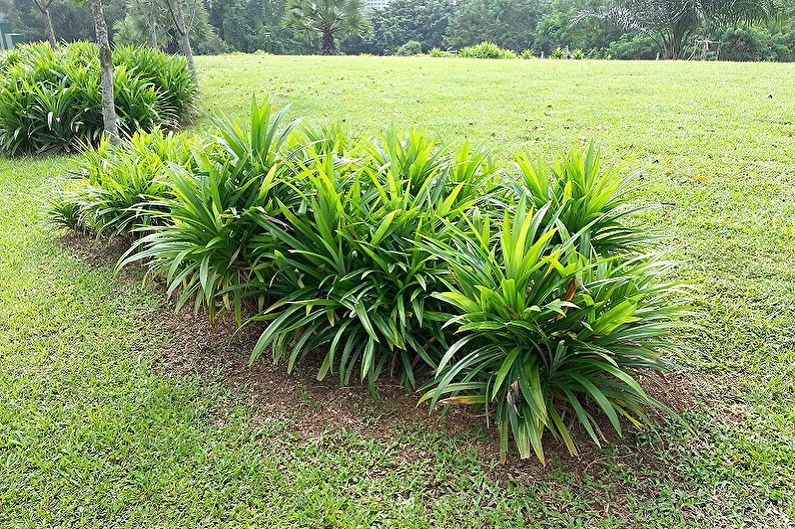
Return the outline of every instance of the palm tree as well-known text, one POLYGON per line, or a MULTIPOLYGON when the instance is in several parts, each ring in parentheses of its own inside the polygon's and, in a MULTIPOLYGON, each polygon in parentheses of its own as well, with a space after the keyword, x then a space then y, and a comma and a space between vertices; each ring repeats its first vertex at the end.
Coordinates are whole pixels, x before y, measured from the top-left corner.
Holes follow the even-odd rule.
POLYGON ((636 31, 647 35, 657 44, 664 59, 685 59, 685 45, 694 34, 700 30, 711 30, 724 27, 735 27, 742 24, 767 23, 781 19, 784 15, 781 4, 775 0, 613 0, 603 10, 583 12, 575 19, 574 23, 591 18, 598 18, 610 21, 625 30, 636 31))
POLYGON ((336 38, 343 36, 360 36, 370 31, 370 25, 363 13, 363 4, 361 0, 287 0, 283 22, 285 26, 301 32, 321 35, 321 55, 332 55, 337 53, 336 38))
POLYGON ((153 49, 163 49, 163 34, 167 24, 160 24, 167 16, 159 1, 153 0, 127 0, 126 13, 123 19, 117 20, 113 28, 116 42, 120 43, 125 41, 141 45, 145 43, 153 49))

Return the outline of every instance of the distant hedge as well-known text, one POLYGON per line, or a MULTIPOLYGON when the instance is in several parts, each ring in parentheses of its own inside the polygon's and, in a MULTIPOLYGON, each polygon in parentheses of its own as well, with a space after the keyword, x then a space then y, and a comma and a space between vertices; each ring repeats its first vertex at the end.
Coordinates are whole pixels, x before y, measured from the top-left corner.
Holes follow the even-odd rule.
MULTIPOLYGON (((96 144, 101 137, 103 129, 99 65, 97 47, 87 42, 76 42, 52 49, 48 43, 37 43, 20 46, 0 56, 0 152, 11 155, 73 152, 82 144, 96 144)), ((176 128, 189 115, 197 88, 184 59, 151 49, 120 47, 113 52, 115 100, 121 134, 127 136, 140 129, 149 130, 155 127, 176 128)))

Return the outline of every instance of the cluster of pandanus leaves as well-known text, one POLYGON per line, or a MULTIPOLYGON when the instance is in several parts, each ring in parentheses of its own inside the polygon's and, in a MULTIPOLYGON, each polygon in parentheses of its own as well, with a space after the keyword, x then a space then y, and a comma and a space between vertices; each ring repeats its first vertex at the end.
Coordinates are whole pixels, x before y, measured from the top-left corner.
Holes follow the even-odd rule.
POLYGON ((263 330, 250 356, 253 362, 267 352, 291 371, 298 362, 318 366, 318 380, 333 374, 343 384, 362 381, 375 393, 379 376, 387 372, 418 392, 431 407, 460 404, 482 406, 498 428, 503 456, 512 437, 520 456, 544 459, 543 436, 549 434, 576 454, 574 424, 598 444, 604 440, 604 424, 621 433, 623 423, 639 424, 657 403, 639 384, 640 377, 665 370, 665 352, 676 344, 672 336, 683 316, 682 285, 670 281, 672 266, 653 253, 655 234, 623 222, 638 209, 630 203, 637 177, 603 165, 595 148, 572 148, 549 167, 521 153, 512 167, 501 168, 487 152, 465 145, 452 152, 422 132, 399 133, 391 129, 376 139, 354 138, 337 125, 314 129, 285 120, 285 110, 268 101, 253 105, 250 126, 219 118, 216 133, 191 138, 158 132, 137 134, 121 147, 104 144, 86 154, 84 167, 52 207, 52 221, 82 231, 129 236, 130 246, 118 266, 144 261, 153 276, 163 278, 179 309, 188 303, 211 318, 232 317, 241 325, 257 321, 263 330))
MULTIPOLYGON (((40 154, 75 151, 87 144, 97 145, 103 133, 99 63, 96 45, 85 42, 74 42, 54 49, 47 43, 37 43, 19 46, 0 56, 0 152, 11 155, 40 154)), ((197 88, 184 58, 169 55, 161 51, 143 48, 118 47, 113 51, 114 71, 114 99, 119 121, 119 133, 127 137, 137 130, 150 130, 156 127, 176 128, 189 117, 197 88)))

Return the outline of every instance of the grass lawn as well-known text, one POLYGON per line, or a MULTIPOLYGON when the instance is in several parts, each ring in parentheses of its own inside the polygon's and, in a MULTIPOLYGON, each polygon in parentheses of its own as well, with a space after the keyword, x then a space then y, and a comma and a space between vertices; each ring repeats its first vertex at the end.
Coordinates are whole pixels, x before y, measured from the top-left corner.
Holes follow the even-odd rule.
POLYGON ((664 245, 682 264, 679 274, 694 283, 697 334, 682 341, 678 372, 663 383, 667 400, 682 412, 604 449, 588 449, 579 460, 557 453, 545 468, 534 462, 496 464, 487 431, 428 420, 411 408, 411 398, 393 389, 375 406, 359 391, 320 387, 307 375, 288 376, 262 366, 246 370, 247 346, 187 318, 170 316, 160 293, 142 285, 136 271, 114 279, 110 261, 85 248, 102 246, 63 240, 42 223, 42 204, 78 161, 74 158, 0 159, 0 527, 479 527, 791 527, 795 520, 795 172, 795 66, 782 64, 554 61, 489 61, 458 59, 234 56, 198 57, 203 115, 192 127, 205 130, 214 111, 246 118, 252 95, 274 94, 309 124, 341 119, 356 132, 373 135, 390 125, 425 128, 448 143, 489 144, 503 161, 519 148, 545 156, 590 138, 604 148, 606 159, 646 169, 639 203, 663 204, 640 219, 671 234, 664 245))

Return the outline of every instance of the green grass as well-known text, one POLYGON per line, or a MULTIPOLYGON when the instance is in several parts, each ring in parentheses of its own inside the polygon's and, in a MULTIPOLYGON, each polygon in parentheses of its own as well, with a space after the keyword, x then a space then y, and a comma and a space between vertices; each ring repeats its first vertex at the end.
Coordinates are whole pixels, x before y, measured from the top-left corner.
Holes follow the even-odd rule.
MULTIPOLYGON (((646 167, 641 203, 666 203, 641 219, 672 234, 666 248, 683 263, 679 275, 694 282, 700 332, 682 343, 682 374, 669 380, 673 395, 691 395, 679 420, 667 419, 614 447, 591 452, 579 463, 555 456, 545 470, 534 463, 504 468, 476 451, 478 433, 444 433, 428 427, 411 415, 386 422, 374 410, 357 427, 331 426, 307 435, 297 415, 261 413, 246 391, 224 387, 216 373, 178 374, 156 367, 164 352, 180 348, 180 337, 160 316, 161 296, 131 279, 114 278, 108 266, 91 267, 41 223, 44 198, 63 184, 63 172, 77 161, 65 158, 0 160, 0 527, 521 527, 525 522, 540 527, 784 527, 795 520, 795 324, 795 124, 795 66, 779 64, 553 61, 485 61, 464 59, 230 56, 199 59, 202 116, 193 128, 206 128, 212 110, 245 117, 252 97, 272 93, 311 123, 338 118, 360 133, 376 133, 389 124, 421 127, 456 145, 465 138, 490 145, 503 160, 520 147, 546 156, 585 137, 605 148, 605 159, 646 167)), ((317 407, 301 378, 285 378, 302 396, 302 410, 317 407)))

